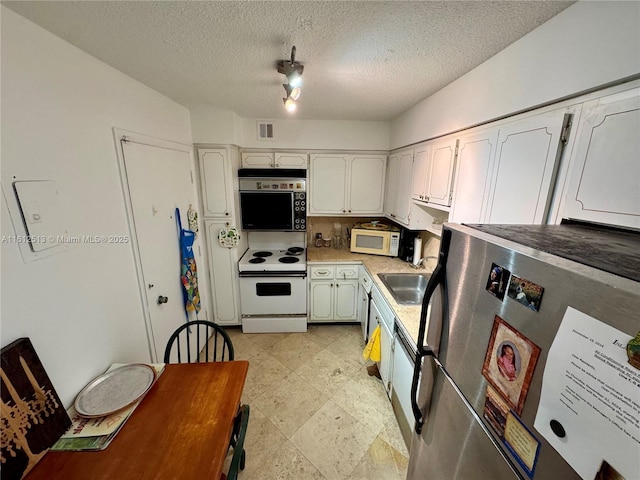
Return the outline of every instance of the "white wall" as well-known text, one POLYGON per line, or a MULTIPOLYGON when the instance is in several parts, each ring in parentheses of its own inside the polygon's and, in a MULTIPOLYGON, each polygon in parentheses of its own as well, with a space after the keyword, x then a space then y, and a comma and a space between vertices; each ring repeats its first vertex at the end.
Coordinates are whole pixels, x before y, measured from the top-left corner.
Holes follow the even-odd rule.
POLYGON ((579 1, 484 63, 395 119, 391 123, 390 148, 400 147, 464 128, 640 73, 640 1, 579 1))
POLYGON ((189 107, 191 115, 194 143, 203 143, 235 144, 243 148, 256 148, 331 149, 354 150, 389 150, 389 122, 312 120, 294 119, 261 119, 241 118, 232 111, 222 110, 210 105, 194 105, 189 107), (267 140, 257 139, 257 121, 274 124, 274 138, 267 140))
MULTIPOLYGON (((22 225, 13 226, 7 210, 16 208, 12 180, 52 178, 56 181, 63 201, 70 235, 90 235, 129 234, 112 128, 116 127, 186 144, 192 143, 190 119, 188 110, 75 48, 3 6, 1 10, 1 62, 2 206, 2 236, 25 234, 22 225)), ((149 351, 137 285, 131 244, 81 244, 59 254, 25 264, 16 244, 3 243, 1 253, 1 346, 23 336, 30 337, 64 404, 69 405, 79 390, 92 378, 114 362, 150 361, 149 351)))

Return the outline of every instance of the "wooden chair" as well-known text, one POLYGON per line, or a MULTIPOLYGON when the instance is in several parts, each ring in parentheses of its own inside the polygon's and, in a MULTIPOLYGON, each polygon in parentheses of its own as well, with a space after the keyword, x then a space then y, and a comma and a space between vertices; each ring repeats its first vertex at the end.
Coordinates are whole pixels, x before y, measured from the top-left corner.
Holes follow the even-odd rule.
POLYGON ((232 342, 227 332, 215 323, 203 320, 196 320, 185 323, 175 330, 169 339, 165 350, 164 363, 191 363, 225 361, 234 361, 234 351, 232 342), (177 362, 171 362, 172 352, 176 353, 177 362))
POLYGON ((244 448, 244 442, 248 425, 250 406, 245 404, 240 407, 239 412, 236 418, 236 424, 234 428, 234 435, 232 439, 232 445, 234 449, 234 453, 232 459, 229 469, 227 473, 222 473, 221 480, 237 480, 239 471, 244 469, 245 467, 246 454, 244 448))

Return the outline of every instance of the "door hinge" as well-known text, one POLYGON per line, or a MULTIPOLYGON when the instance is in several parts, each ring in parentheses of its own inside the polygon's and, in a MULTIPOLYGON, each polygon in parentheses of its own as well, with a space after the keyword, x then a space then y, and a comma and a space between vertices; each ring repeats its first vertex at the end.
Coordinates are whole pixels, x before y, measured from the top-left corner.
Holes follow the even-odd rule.
POLYGON ((570 116, 566 124, 563 128, 561 134, 560 140, 565 147, 567 145, 571 127, 572 125, 571 118, 570 116))
POLYGON ((194 171, 190 171, 191 182, 192 184, 194 183, 193 172, 194 171))

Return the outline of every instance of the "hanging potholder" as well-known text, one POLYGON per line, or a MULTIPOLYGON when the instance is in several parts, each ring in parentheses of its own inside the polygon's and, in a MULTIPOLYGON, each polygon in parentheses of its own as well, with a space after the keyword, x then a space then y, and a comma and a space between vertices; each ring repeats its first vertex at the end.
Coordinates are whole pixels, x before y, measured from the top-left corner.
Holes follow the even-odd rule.
POLYGON ((181 281, 183 285, 183 294, 186 312, 194 312, 199 313, 201 307, 197 281, 197 268, 193 251, 193 244, 195 240, 195 232, 183 229, 181 225, 181 221, 179 209, 177 207, 175 214, 178 227, 181 257, 181 281))
POLYGON ((220 230, 218 237, 219 242, 220 246, 228 248, 232 248, 237 246, 240 239, 240 234, 235 227, 225 227, 220 230))

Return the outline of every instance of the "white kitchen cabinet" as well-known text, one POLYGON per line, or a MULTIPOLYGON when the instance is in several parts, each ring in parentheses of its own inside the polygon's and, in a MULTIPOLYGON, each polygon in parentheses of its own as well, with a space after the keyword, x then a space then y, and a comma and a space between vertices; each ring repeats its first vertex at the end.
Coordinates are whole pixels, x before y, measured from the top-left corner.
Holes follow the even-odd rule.
POLYGON ((414 157, 412 179, 412 198, 417 201, 425 203, 437 208, 450 206, 454 172, 456 160, 457 146, 457 138, 453 136, 423 144, 414 149, 414 157))
POLYGON ((481 130, 475 130, 459 137, 458 155, 453 192, 454 192, 451 208, 448 220, 454 223, 482 223, 486 214, 494 159, 498 134, 498 127, 481 130))
POLYGON ((228 248, 220 246, 217 240, 220 230, 226 226, 227 222, 220 220, 205 220, 205 230, 207 238, 207 243, 211 288, 213 303, 213 321, 223 325, 240 325, 239 291, 237 266, 239 253, 237 248, 228 248))
POLYGON ((562 213, 562 217, 640 229, 640 88, 630 90, 591 101, 585 104, 581 115, 573 157, 568 189, 562 213))
POLYGON ((310 309, 309 322, 352 322, 357 320, 358 298, 357 294, 358 288, 358 265, 342 265, 327 264, 309 266, 309 305, 310 309))
POLYGON ((427 178, 427 185, 426 190, 427 194, 426 203, 433 204, 446 207, 450 206, 454 171, 457 151, 457 139, 452 137, 448 137, 431 143, 430 153, 429 172, 427 178))
POLYGON ((307 154, 294 152, 242 152, 241 156, 243 168, 290 168, 307 169, 307 154))
POLYGON ((486 223, 508 224, 541 224, 546 223, 559 160, 564 145, 561 139, 565 120, 564 109, 536 115, 506 124, 499 129, 495 161, 495 172, 490 189, 488 211, 485 219, 486 223))
POLYGON ((307 164, 308 156, 306 153, 282 152, 275 152, 274 157, 274 168, 286 168, 307 169, 307 164))
POLYGON ((228 150, 223 148, 218 149, 208 148, 198 148, 198 153, 203 209, 203 216, 210 218, 226 218, 228 219, 234 215, 233 200, 233 178, 231 162, 228 150))
POLYGON ((385 156, 376 155, 313 154, 310 161, 309 210, 309 215, 379 215, 383 213, 384 184, 385 178, 386 160, 385 156))
POLYGON ((385 194, 385 214, 395 221, 404 225, 408 225, 411 197, 412 176, 413 162, 413 150, 408 150, 393 155, 389 157, 387 182, 385 194))
POLYGON ((413 169, 412 174, 412 198, 418 201, 426 201, 427 193, 427 184, 426 180, 429 172, 429 162, 430 144, 426 143, 416 147, 414 150, 413 169))

